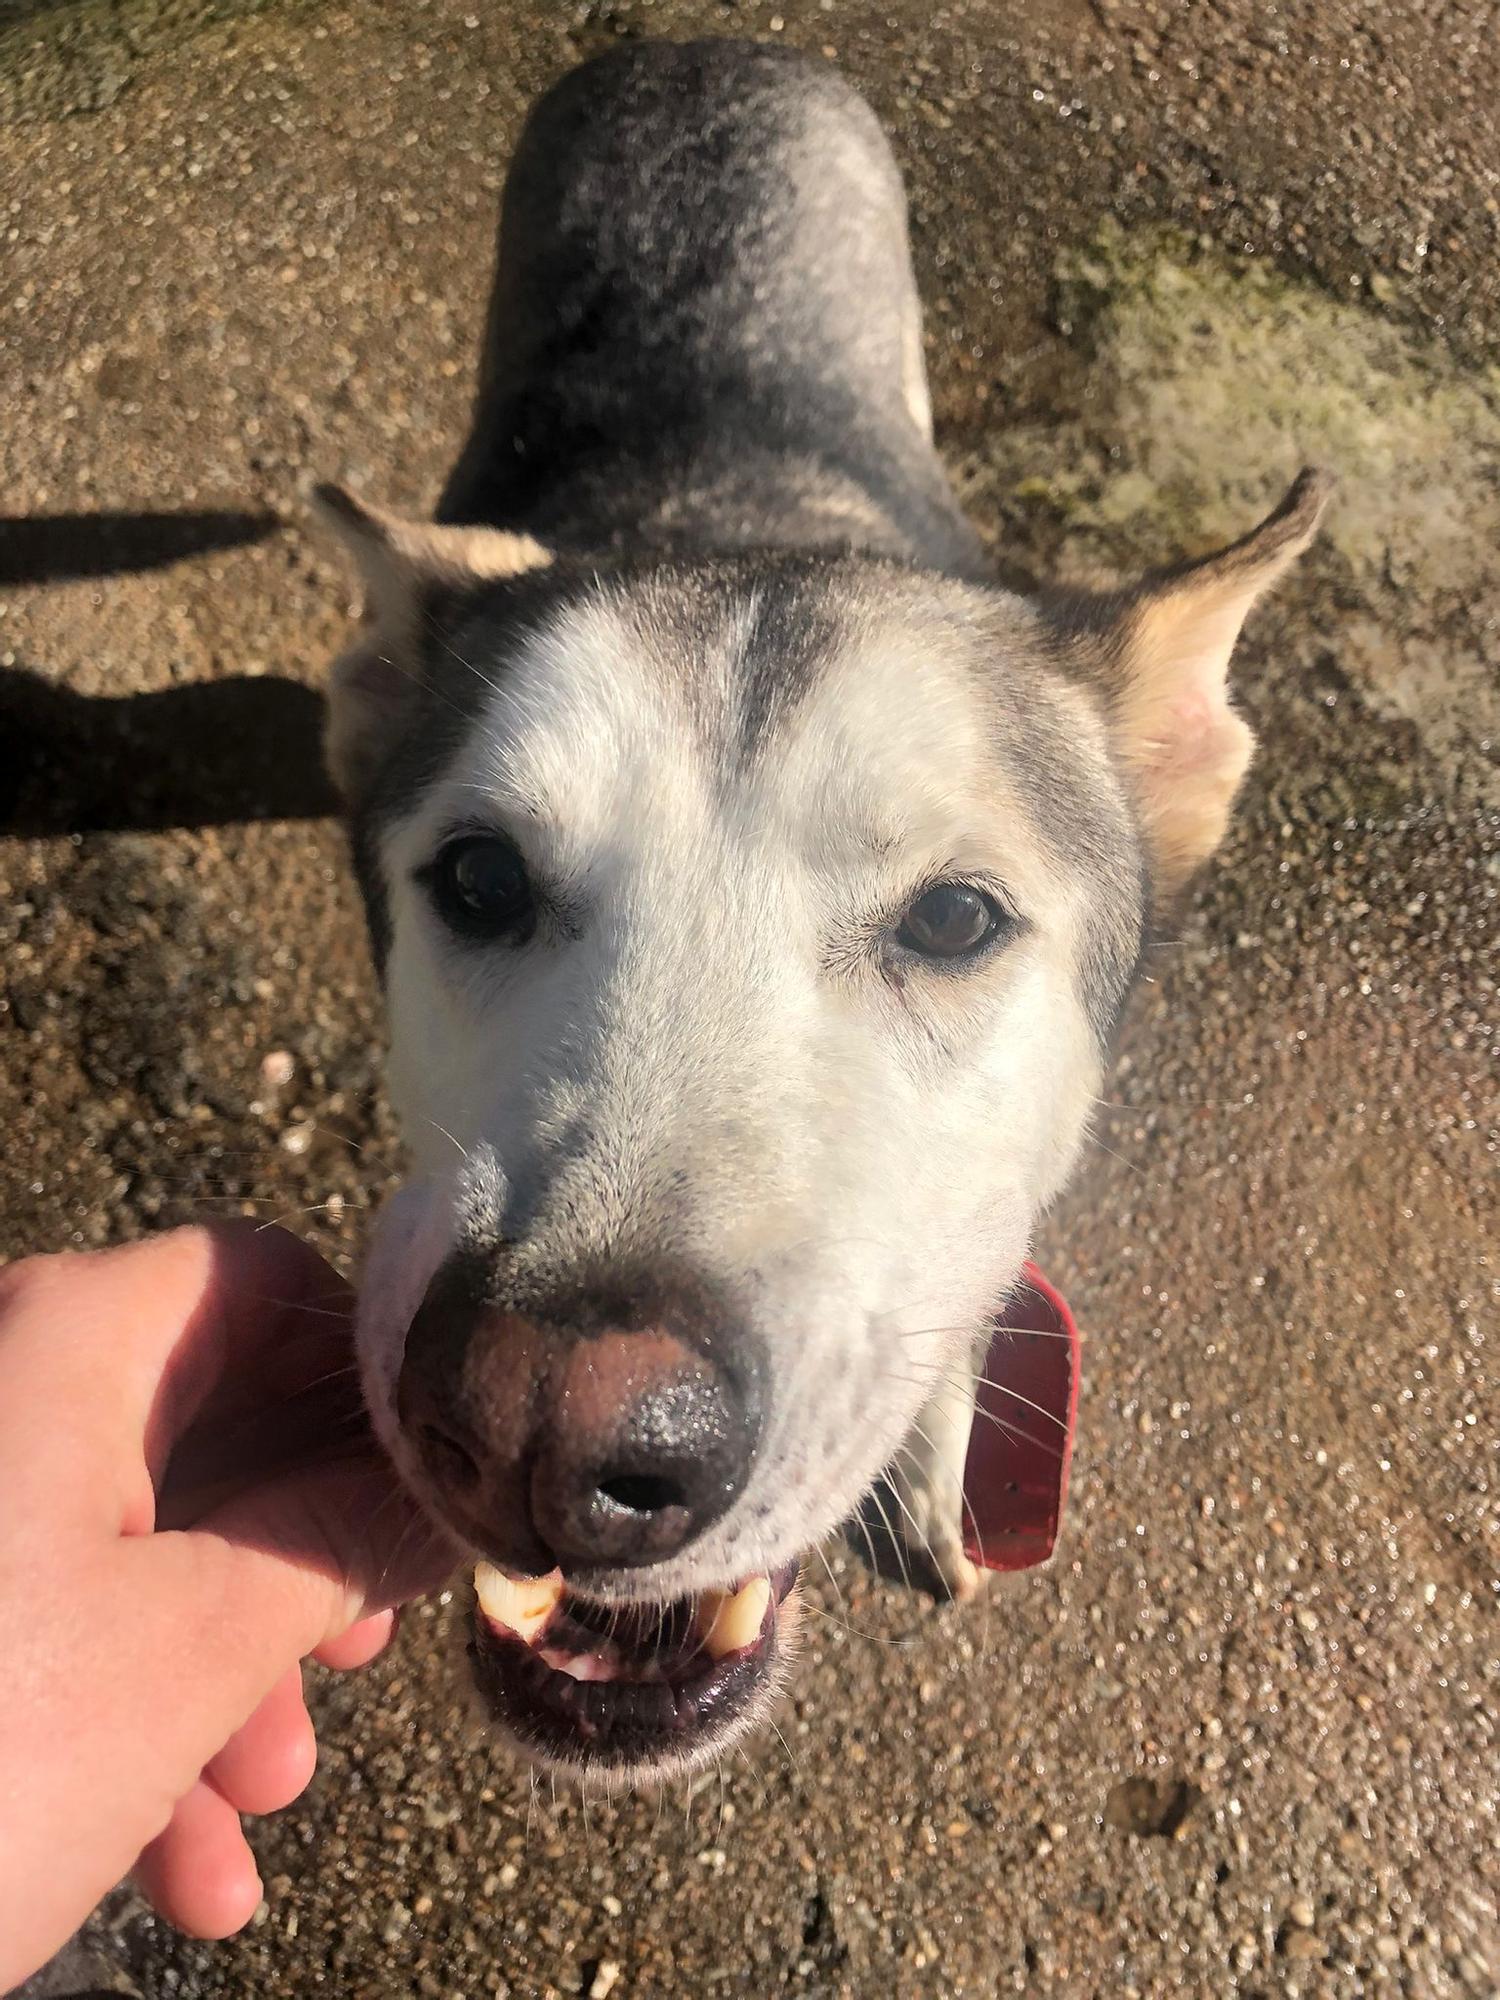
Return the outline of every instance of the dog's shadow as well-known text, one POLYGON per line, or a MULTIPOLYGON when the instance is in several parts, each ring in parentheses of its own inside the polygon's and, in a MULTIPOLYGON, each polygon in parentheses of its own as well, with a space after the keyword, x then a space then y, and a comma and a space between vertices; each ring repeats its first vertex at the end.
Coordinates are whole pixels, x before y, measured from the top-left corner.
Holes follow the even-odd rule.
POLYGON ((335 811, 335 798, 322 764, 323 698, 314 690, 289 678, 243 676, 112 699, 76 695, 23 668, 0 668, 0 835, 33 837, 102 831, 192 829, 243 821, 321 817, 335 811))
MULTIPOLYGON (((107 831, 189 829, 253 820, 321 817, 334 811, 336 802, 322 766, 323 698, 314 690, 289 678, 240 676, 113 698, 81 696, 22 666, 0 668, 0 835, 31 837, 107 831)), ((66 515, 0 520, 0 584, 40 584, 145 570, 264 538, 277 526, 270 515, 223 512, 66 515)))
POLYGON ((279 525, 274 514, 241 510, 107 510, 86 514, 71 512, 24 516, 0 516, 0 587, 48 583, 139 572, 266 539, 279 525))

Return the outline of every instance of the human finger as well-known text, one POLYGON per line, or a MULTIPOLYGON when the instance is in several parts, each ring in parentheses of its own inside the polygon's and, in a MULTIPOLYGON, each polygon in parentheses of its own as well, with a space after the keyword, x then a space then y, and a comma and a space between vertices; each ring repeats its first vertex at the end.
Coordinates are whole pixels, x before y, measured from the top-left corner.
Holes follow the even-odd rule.
POLYGON ((315 1735, 303 1694, 301 1666, 290 1669, 208 1764, 206 1776, 239 1813, 263 1814, 281 1810, 298 1798, 313 1776, 317 1756, 315 1735))
POLYGON ((383 1651, 392 1637, 396 1623, 396 1613, 392 1610, 383 1610, 357 1622, 342 1634, 315 1649, 313 1656, 322 1666, 341 1671, 350 1671, 367 1665, 383 1651))
POLYGON ((177 1929, 202 1939, 229 1937, 251 1919, 263 1893, 258 1870, 235 1809, 205 1777, 180 1800, 165 1830, 143 1851, 132 1874, 139 1888, 160 1914, 177 1929))

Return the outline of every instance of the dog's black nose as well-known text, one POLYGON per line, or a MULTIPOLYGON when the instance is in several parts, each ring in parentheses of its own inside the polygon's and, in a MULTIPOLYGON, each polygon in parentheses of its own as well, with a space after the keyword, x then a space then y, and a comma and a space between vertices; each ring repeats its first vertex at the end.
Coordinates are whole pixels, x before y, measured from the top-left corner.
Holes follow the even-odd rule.
POLYGON ((578 1341, 556 1376, 538 1439, 530 1480, 531 1513, 537 1533, 563 1565, 639 1565, 674 1555, 726 1513, 746 1483, 758 1438, 754 1411, 735 1379, 671 1334, 649 1330, 609 1333, 578 1341))
POLYGON ((450 1271, 436 1277, 409 1331, 395 1399, 401 1428, 450 1527, 492 1560, 521 1573, 641 1566, 676 1555, 726 1514, 747 1483, 761 1434, 762 1381, 752 1337, 722 1338, 728 1315, 659 1299, 654 1303, 569 1299, 542 1313, 509 1311, 486 1302, 450 1271))

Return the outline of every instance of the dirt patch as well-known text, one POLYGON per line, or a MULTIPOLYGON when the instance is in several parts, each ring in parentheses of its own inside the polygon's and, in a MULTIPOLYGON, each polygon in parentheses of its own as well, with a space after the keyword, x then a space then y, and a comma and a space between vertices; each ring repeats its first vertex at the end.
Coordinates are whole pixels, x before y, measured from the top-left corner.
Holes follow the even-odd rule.
POLYGON ((962 464, 966 493, 978 510, 996 515, 1042 573, 1090 580, 1212 546, 1244 531, 1278 496, 1302 463, 1325 464, 1341 484, 1323 535, 1340 598, 1340 669, 1382 718, 1410 724, 1449 784, 1494 804, 1500 791, 1500 367, 1464 366, 1443 345, 1253 259, 1233 261, 1174 231, 1128 236, 1112 227, 1055 262, 1052 315, 1067 354, 1050 362, 1049 405, 1029 421, 993 432, 962 464))
POLYGON ((108 109, 156 55, 179 48, 206 28, 275 8, 285 15, 305 7, 307 0, 15 0, 0 6, 0 126, 25 121, 58 118, 108 109))

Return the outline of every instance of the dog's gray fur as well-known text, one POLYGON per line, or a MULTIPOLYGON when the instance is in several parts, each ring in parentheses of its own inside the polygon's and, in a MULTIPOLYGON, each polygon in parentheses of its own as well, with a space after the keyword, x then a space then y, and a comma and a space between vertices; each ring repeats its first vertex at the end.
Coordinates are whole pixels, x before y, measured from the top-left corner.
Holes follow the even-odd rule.
POLYGON ((532 113, 508 177, 480 397, 473 433, 438 511, 441 520, 523 525, 552 548, 701 557, 746 549, 865 550, 980 579, 986 566, 932 448, 918 299, 909 260, 903 188, 876 117, 835 71, 782 48, 714 42, 636 47, 569 73, 532 113))
POLYGON ((684 1259, 734 1299, 771 1361, 769 1421, 751 1484, 723 1522, 673 1561, 604 1594, 669 1596, 772 1568, 836 1525, 883 1468, 894 1467, 908 1534, 957 1592, 976 1581, 961 1548, 960 1493, 971 1353, 1017 1276, 1034 1223, 1076 1158, 1150 913, 1217 844, 1251 747, 1227 700, 1225 667, 1244 610, 1313 533, 1323 488, 1309 479, 1237 550, 1106 600, 1034 604, 996 587, 934 451, 900 178, 874 115, 833 70, 782 48, 636 44, 567 76, 531 115, 509 179, 474 429, 430 528, 390 521, 342 495, 331 504, 365 571, 371 620, 334 674, 332 748, 391 1003, 393 1088, 417 1169, 378 1235, 362 1335, 370 1403, 399 1464, 424 1489, 392 1405, 406 1329, 430 1276, 455 1251, 489 1258, 495 1296, 629 1259, 684 1259), (455 827, 501 824, 548 883, 557 920, 522 951, 477 957, 444 937, 414 877, 455 827), (1021 919, 1007 948, 969 970, 898 963, 885 942, 913 894, 944 877, 992 884, 1021 919))

